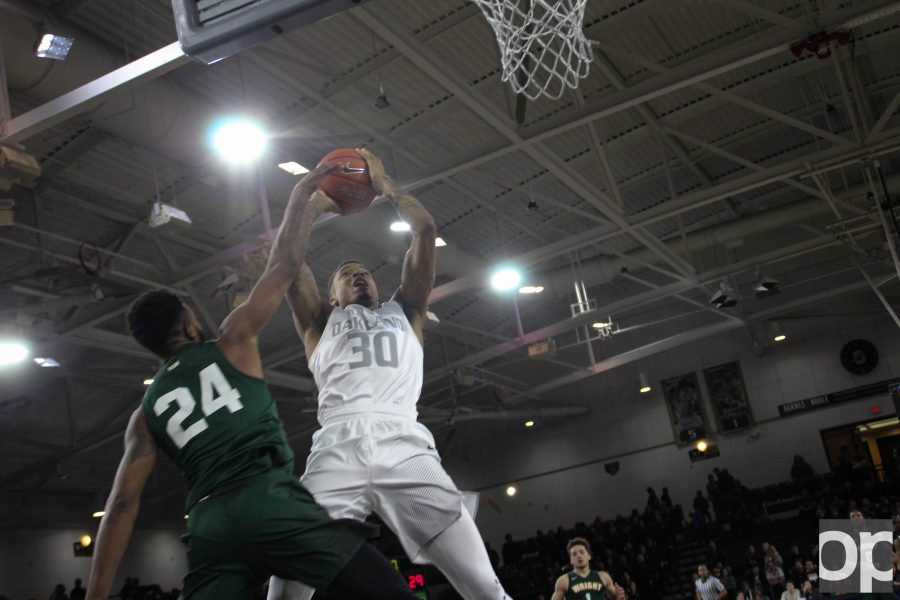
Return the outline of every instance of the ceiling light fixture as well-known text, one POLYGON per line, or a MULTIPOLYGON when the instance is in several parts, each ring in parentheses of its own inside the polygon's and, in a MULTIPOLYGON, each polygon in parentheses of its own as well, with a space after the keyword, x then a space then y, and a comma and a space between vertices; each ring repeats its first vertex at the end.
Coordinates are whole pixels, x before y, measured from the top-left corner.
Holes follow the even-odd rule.
POLYGON ((491 284, 493 288, 503 291, 513 289, 518 287, 521 281, 521 274, 517 269, 510 267, 503 267, 494 272, 491 278, 491 284))
POLYGON ((696 443, 696 448, 699 452, 704 453, 708 450, 708 444, 705 440, 701 440, 696 443))
POLYGON ((520 294, 539 294, 544 290, 543 286, 523 286, 518 289, 520 294))
POLYGON ((92 514, 92 517, 97 518, 101 518, 105 515, 105 511, 101 510, 102 511, 97 511, 92 514))
POLYGON ((263 152, 266 146, 266 136, 258 125, 246 119, 235 118, 223 121, 214 131, 212 137, 213 146, 222 158, 231 163, 247 163, 255 161, 263 152))
POLYGON ((70 52, 74 42, 73 38, 50 33, 42 28, 35 43, 34 55, 39 58, 45 58, 57 60, 65 60, 70 52))
POLYGON ((403 221, 395 221, 390 224, 390 230, 394 232, 407 232, 411 230, 411 226, 407 223, 403 221))
POLYGON ((61 366, 56 360, 52 358, 40 357, 33 358, 33 362, 41 367, 46 368, 55 368, 61 366))
POLYGON ((292 175, 298 176, 309 172, 309 169, 298 163, 293 161, 288 162, 280 163, 279 162, 278 167, 292 175))
POLYGON ((640 393, 649 393, 652 389, 646 376, 645 372, 639 372, 639 381, 640 387, 639 389, 640 393))
POLYGON ((443 247, 447 246, 447 243, 442 237, 438 236, 435 240, 435 247, 443 247))
POLYGON ((724 280, 720 284, 719 289, 710 297, 710 304, 715 308, 720 309, 733 307, 737 305, 738 299, 734 293, 733 289, 724 280))
POLYGON ((511 497, 515 496, 517 492, 517 488, 515 486, 511 485, 506 488, 506 495, 510 497, 511 497))
POLYGON ((524 425, 526 428, 530 428, 534 427, 535 423, 533 420, 527 420, 524 424, 524 425))
POLYGON ((26 359, 30 352, 28 348, 23 343, 16 341, 0 341, 0 367, 17 364, 26 359))
POLYGON ((150 379, 146 379, 143 381, 143 385, 148 386, 152 384, 154 380, 152 378, 150 379))
POLYGON ((773 340, 777 342, 786 341, 786 335, 781 327, 780 323, 777 321, 772 321, 771 325, 773 340))

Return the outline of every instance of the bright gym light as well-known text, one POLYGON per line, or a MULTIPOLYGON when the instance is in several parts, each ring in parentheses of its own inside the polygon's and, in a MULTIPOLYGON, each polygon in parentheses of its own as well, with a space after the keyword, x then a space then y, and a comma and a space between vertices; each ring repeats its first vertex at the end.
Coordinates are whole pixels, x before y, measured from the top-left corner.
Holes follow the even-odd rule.
POLYGON ((41 367, 48 368, 55 368, 61 366, 55 359, 46 357, 37 357, 33 359, 33 362, 41 367))
POLYGON ((508 290, 518 287, 521 281, 521 275, 519 271, 513 268, 505 267, 495 272, 491 278, 491 286, 498 290, 508 290))
POLYGON ((252 162, 261 155, 266 145, 266 137, 261 128, 253 122, 243 119, 226 120, 216 128, 212 137, 213 146, 222 158, 232 163, 252 162))
POLYGON ((101 518, 105 515, 105 511, 100 510, 102 511, 97 511, 92 514, 92 517, 97 518, 101 518))
POLYGON ((291 162, 279 163, 278 167, 287 172, 293 175, 297 176, 302 175, 309 172, 309 169, 305 167, 294 161, 289 161, 291 162))
POLYGON ((403 221, 396 221, 391 223, 390 230, 394 232, 407 232, 411 230, 411 228, 409 224, 403 221))
POLYGON ((607 328, 612 326, 612 323, 608 322, 594 322, 592 325, 593 328, 600 329, 607 328))
POLYGON ((543 286, 524 286, 519 289, 519 294, 539 294, 544 290, 543 286))
POLYGON ((517 488, 511 485, 506 488, 506 492, 507 496, 511 497, 515 496, 517 492, 517 488))
POLYGON ((786 335, 782 334, 779 334, 773 338, 775 340, 774 341, 778 342, 786 340, 786 335))
POLYGON ((645 373, 641 372, 639 375, 640 393, 649 393, 652 389, 647 378, 645 373))
POLYGON ((29 354, 29 350, 23 343, 15 341, 0 341, 0 367, 17 364, 23 361, 29 354))
POLYGON ((705 440, 701 440, 696 444, 696 449, 700 452, 706 452, 708 448, 708 444, 705 440))
POLYGON ((535 423, 533 420, 527 420, 524 424, 525 427, 528 428, 534 427, 535 423))
POLYGON ((81 547, 86 548, 90 546, 93 540, 91 536, 89 535, 83 535, 80 539, 81 547))
POLYGON ((69 53, 74 42, 74 38, 57 35, 42 30, 36 43, 34 52, 36 57, 43 58, 48 58, 56 60, 65 60, 69 53))
POLYGON ((435 246, 438 247, 443 247, 447 246, 447 242, 441 237, 437 236, 435 240, 435 246))
POLYGON ((154 380, 152 379, 146 379, 143 381, 143 385, 148 386, 152 384, 154 380))

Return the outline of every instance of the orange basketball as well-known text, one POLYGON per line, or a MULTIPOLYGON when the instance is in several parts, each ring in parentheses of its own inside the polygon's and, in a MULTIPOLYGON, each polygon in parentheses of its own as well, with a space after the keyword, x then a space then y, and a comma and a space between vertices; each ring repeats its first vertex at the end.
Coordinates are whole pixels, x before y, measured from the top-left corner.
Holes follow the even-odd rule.
POLYGON ((339 164, 344 166, 324 177, 319 187, 340 207, 345 214, 351 214, 362 211, 370 205, 377 194, 372 185, 367 163, 360 153, 351 148, 342 148, 331 152, 321 159, 318 165, 339 164))

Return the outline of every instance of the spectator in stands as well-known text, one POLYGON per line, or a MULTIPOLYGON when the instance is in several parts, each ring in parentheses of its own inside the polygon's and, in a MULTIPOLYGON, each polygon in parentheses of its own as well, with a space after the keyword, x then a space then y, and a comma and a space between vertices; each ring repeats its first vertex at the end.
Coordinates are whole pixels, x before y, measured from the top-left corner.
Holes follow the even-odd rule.
POLYGON ((786 581, 786 588, 780 596, 781 600, 801 600, 800 590, 796 589, 794 582, 791 580, 786 581))
POLYGON ((717 546, 715 542, 710 542, 707 547, 706 552, 706 559, 708 564, 716 565, 717 564, 723 564, 728 561, 725 556, 717 546))
POLYGON ((49 600, 68 600, 68 596, 66 594, 64 585, 60 583, 55 586, 54 591, 50 594, 49 600))
POLYGON ((693 507, 695 511, 703 514, 706 518, 707 522, 712 522, 712 519, 710 511, 710 504, 708 500, 702 496, 702 491, 698 490, 693 502, 693 507))
POLYGON ((659 508, 660 504, 661 504, 659 499, 656 494, 655 490, 651 487, 647 487, 648 498, 646 504, 646 510, 653 511, 659 508))
POLYGON ((491 547, 489 543, 485 542, 485 547, 491 564, 495 572, 497 571, 500 562, 500 558, 497 552, 491 547))
POLYGON ((765 593, 762 583, 757 583, 754 587, 754 591, 755 597, 761 600, 771 600, 770 596, 765 593))
POLYGON ((815 585, 819 584, 818 583, 818 576, 815 565, 811 560, 806 560, 804 567, 804 574, 803 579, 810 582, 815 585))
POLYGON ((727 592, 724 586, 720 580, 710 574, 705 564, 701 564, 698 568, 697 577, 694 582, 695 588, 695 596, 697 600, 722 600, 727 596, 727 592))
POLYGON ((718 497, 719 491, 719 487, 715 479, 713 474, 708 474, 708 481, 706 485, 707 494, 709 498, 713 499, 718 497))
POLYGON ((501 549, 504 566, 512 566, 518 562, 518 548, 516 542, 513 541, 511 534, 507 533, 505 536, 505 541, 501 549))
POLYGON ((793 566, 788 574, 788 579, 792 580, 796 582, 802 582, 805 578, 805 569, 802 561, 798 558, 799 559, 795 560, 793 566))
POLYGON ((806 581, 802 583, 801 596, 804 600, 812 600, 817 597, 817 592, 813 585, 810 581, 806 581))
POLYGON ((765 561, 770 561, 774 562, 777 566, 781 567, 783 564, 783 560, 777 550, 773 546, 766 542, 763 542, 762 547, 764 557, 763 557, 765 561))
POLYGON ((801 455, 795 453, 793 464, 791 468, 790 475, 791 479, 795 481, 802 481, 813 477, 814 472, 811 466, 805 461, 801 455))
POLYGON ((733 596, 737 591, 737 582, 734 576, 733 576, 731 568, 726 566, 723 570, 722 582, 729 594, 729 596, 733 596))
POLYGON ((86 594, 86 590, 82 586, 82 579, 75 579, 73 588, 69 594, 69 600, 84 600, 86 594))
POLYGON ((766 576, 766 580, 774 598, 779 598, 783 590, 784 590, 785 578, 783 570, 772 560, 768 560, 765 576, 766 576))
POLYGON ((673 507, 673 503, 671 498, 669 494, 669 491, 667 487, 662 487, 662 494, 660 499, 662 504, 668 509, 671 510, 673 507))

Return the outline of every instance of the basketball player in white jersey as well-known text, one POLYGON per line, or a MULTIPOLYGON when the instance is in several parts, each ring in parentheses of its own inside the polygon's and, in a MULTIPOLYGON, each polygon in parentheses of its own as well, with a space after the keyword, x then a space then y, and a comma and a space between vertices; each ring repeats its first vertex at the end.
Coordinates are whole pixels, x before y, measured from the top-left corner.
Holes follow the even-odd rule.
MULTIPOLYGON (((423 206, 388 177, 379 158, 362 149, 375 190, 388 197, 412 232, 412 241, 404 261, 401 285, 388 302, 380 305, 377 287, 369 271, 357 260, 342 263, 329 281, 329 298, 322 300, 310 268, 304 265, 288 295, 294 317, 319 393, 318 419, 322 428, 315 433, 302 483, 331 516, 363 520, 374 511, 398 537, 409 558, 418 563, 434 563, 466 600, 499 600, 508 598, 494 571, 474 521, 463 507, 462 495, 440 463, 433 437, 427 428, 417 422, 417 404, 423 380, 423 324, 435 274, 435 223, 423 206)), ((272 579, 268 600, 308 600, 314 591, 298 583, 272 579)))

